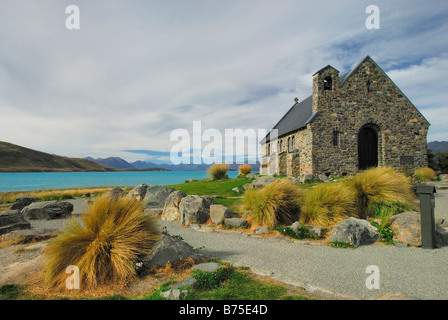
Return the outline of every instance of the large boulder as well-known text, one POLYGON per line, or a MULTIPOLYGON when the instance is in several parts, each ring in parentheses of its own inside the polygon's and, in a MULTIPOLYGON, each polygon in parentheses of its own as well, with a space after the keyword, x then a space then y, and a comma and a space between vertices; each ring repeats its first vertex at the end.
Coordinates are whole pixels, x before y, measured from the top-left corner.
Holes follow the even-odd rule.
POLYGON ((329 241, 336 241, 348 243, 356 247, 362 245, 366 245, 374 243, 380 239, 380 235, 376 228, 371 225, 368 221, 351 217, 339 223, 333 228, 331 236, 329 237, 329 241))
POLYGON ((147 186, 146 193, 143 199, 143 204, 146 211, 153 215, 157 215, 163 212, 163 210, 166 200, 171 193, 175 190, 166 186, 147 186))
POLYGON ((24 218, 20 210, 6 210, 8 211, 1 212, 0 215, 0 235, 2 235, 10 232, 15 230, 28 229, 31 227, 30 223, 24 219, 24 218))
POLYGON ((394 234, 394 240, 408 244, 417 247, 422 247, 421 224, 421 217, 420 213, 416 212, 405 212, 394 216, 390 220, 390 225, 392 230, 394 234))
POLYGON ((30 220, 47 220, 56 219, 70 215, 73 211, 74 207, 72 203, 68 202, 47 201, 43 202, 35 202, 26 207, 22 209, 22 213, 25 219, 30 220))
POLYGON ((222 222, 224 218, 231 218, 232 214, 231 210, 227 207, 223 205, 215 204, 211 205, 210 206, 210 217, 212 222, 216 224, 218 224, 222 222))
POLYGON ((29 205, 34 202, 38 201, 39 200, 33 197, 23 196, 22 197, 18 197, 14 202, 11 208, 11 210, 21 210, 25 207, 29 205))
POLYGON ((171 193, 167 198, 164 206, 161 219, 167 221, 178 221, 179 219, 179 206, 181 201, 185 196, 186 198, 186 193, 180 190, 176 190, 171 193))
POLYGON ((249 185, 254 188, 260 189, 276 180, 276 179, 278 179, 273 176, 262 176, 257 178, 249 185))
POLYGON ((157 242, 154 247, 150 254, 146 255, 143 259, 143 262, 146 267, 152 267, 161 268, 165 266, 168 262, 172 263, 189 258, 191 258, 195 261, 199 261, 200 259, 191 246, 185 242, 177 238, 164 234, 157 242))
POLYGON ((214 204, 214 198, 207 196, 189 195, 182 199, 179 205, 179 222, 182 224, 199 223, 199 224, 207 222, 209 218, 210 205, 214 204))
POLYGON ((141 184, 137 186, 130 191, 127 196, 129 198, 133 198, 137 200, 143 200, 146 194, 147 190, 149 186, 145 184, 141 184))
POLYGON ((122 188, 116 187, 111 190, 104 193, 103 196, 105 197, 109 197, 113 200, 116 200, 121 197, 126 195, 126 192, 121 189, 122 188))

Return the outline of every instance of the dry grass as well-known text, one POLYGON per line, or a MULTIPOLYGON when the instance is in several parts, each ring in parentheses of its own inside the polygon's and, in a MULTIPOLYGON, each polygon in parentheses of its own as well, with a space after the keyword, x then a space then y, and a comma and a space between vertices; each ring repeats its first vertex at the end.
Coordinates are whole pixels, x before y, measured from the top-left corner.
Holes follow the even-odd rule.
POLYGON ((130 280, 136 275, 135 264, 142 254, 148 253, 159 236, 159 232, 154 221, 143 213, 143 208, 141 203, 132 199, 121 198, 114 200, 107 196, 103 196, 95 201, 89 210, 88 214, 83 216, 81 223, 74 219, 66 225, 64 231, 45 248, 46 264, 44 271, 47 283, 54 286, 63 286, 67 277, 65 269, 72 264, 79 268, 81 283, 84 287, 105 284, 112 282, 116 283, 130 280))
POLYGON ((352 189, 357 198, 359 217, 362 219, 366 219, 369 212, 369 207, 373 201, 380 202, 399 201, 405 204, 413 204, 415 201, 415 196, 412 190, 412 186, 410 180, 402 173, 396 171, 392 168, 374 168, 358 174, 344 182, 348 187, 352 189))
POLYGON ((226 164, 213 164, 208 170, 208 172, 214 181, 215 180, 219 180, 224 179, 229 169, 229 166, 226 164))
POLYGON ((356 216, 356 197, 352 190, 342 183, 328 183, 326 184, 321 184, 308 191, 301 209, 301 214, 300 221, 303 223, 307 223, 321 227, 328 227, 352 216, 356 216))
POLYGON ((252 169, 252 167, 248 164, 244 164, 240 166, 239 167, 239 175, 245 175, 251 173, 252 169))
POLYGON ((96 188, 86 188, 64 189, 47 190, 31 191, 23 191, 1 192, 0 195, 0 204, 13 203, 16 198, 23 196, 27 196, 32 197, 43 200, 48 199, 61 199, 74 198, 79 197, 86 193, 95 194, 103 194, 104 192, 112 190, 112 187, 98 187, 96 188))
POLYGON ((246 190, 243 199, 243 209, 250 211, 250 217, 253 222, 259 225, 263 225, 270 228, 273 228, 280 225, 287 225, 293 223, 300 212, 300 205, 302 198, 302 194, 299 188, 287 178, 282 180, 277 180, 265 186, 261 189, 250 189, 246 190))
POLYGON ((414 179, 418 180, 419 181, 433 181, 437 179, 437 175, 435 171, 433 169, 426 167, 425 168, 421 168, 416 170, 413 175, 414 179))

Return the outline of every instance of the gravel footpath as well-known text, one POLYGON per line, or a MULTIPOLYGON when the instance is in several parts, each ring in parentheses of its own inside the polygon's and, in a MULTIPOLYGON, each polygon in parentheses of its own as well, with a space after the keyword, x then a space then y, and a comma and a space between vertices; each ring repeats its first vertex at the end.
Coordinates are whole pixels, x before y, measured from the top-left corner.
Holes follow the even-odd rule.
POLYGON ((182 236, 184 240, 195 248, 205 247, 198 252, 207 257, 218 257, 235 265, 250 267, 253 272, 264 275, 268 275, 275 279, 290 284, 303 287, 309 291, 332 294, 342 298, 365 299, 372 298, 378 295, 388 293, 402 293, 412 299, 448 299, 448 247, 434 250, 427 250, 419 248, 400 248, 392 246, 376 245, 365 246, 354 249, 346 249, 334 248, 324 245, 306 245, 292 241, 243 235, 232 232, 205 232, 182 227, 176 222, 159 221, 162 226, 166 226, 169 234, 182 236), (366 268, 371 265, 379 266, 380 273, 380 289, 369 290, 366 286, 366 281, 370 274, 366 274, 366 268))

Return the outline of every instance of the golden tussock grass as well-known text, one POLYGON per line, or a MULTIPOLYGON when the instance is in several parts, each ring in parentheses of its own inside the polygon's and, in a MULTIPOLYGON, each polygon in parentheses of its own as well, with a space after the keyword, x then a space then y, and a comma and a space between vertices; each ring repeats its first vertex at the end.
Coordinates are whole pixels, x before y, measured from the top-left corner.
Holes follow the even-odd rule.
POLYGON ((321 227, 328 227, 352 216, 356 216, 356 199, 355 195, 351 189, 341 183, 328 183, 318 185, 308 191, 301 209, 301 216, 300 221, 303 223, 307 223, 321 227))
POLYGON ((136 276, 135 264, 141 256, 149 252, 159 237, 160 233, 153 219, 144 214, 141 202, 121 197, 116 200, 104 196, 97 199, 90 207, 87 215, 83 215, 81 223, 74 218, 65 227, 62 233, 50 242, 44 251, 46 262, 44 270, 46 282, 53 286, 64 286, 67 275, 65 271, 68 266, 74 265, 79 268, 82 286, 95 286, 112 282, 116 283, 129 280, 136 276))
POLYGON ((248 164, 244 164, 240 166, 239 167, 239 174, 241 175, 245 175, 251 173, 252 169, 252 167, 248 164))
POLYGON ((263 225, 269 228, 273 228, 277 226, 290 224, 294 222, 300 211, 300 205, 302 198, 302 194, 299 188, 287 178, 282 180, 277 180, 265 186, 261 189, 247 189, 244 194, 243 199, 243 206, 244 210, 250 211, 250 221, 258 225, 263 225))
POLYGON ((360 219, 367 219, 369 212, 369 207, 373 201, 380 202, 399 201, 406 204, 414 204, 416 199, 416 198, 412 190, 412 185, 410 179, 406 177, 404 173, 397 172, 392 168, 388 167, 386 168, 375 168, 369 169, 364 172, 358 174, 343 182, 350 188, 351 188, 356 196, 358 204, 358 211, 360 219))
POLYGON ((224 179, 229 169, 229 166, 226 164, 213 164, 208 170, 209 175, 211 176, 213 180, 219 180, 224 179))
POLYGON ((424 168, 420 168, 415 171, 413 177, 418 180, 423 181, 433 181, 437 179, 437 175, 435 171, 433 169, 426 167, 424 168))

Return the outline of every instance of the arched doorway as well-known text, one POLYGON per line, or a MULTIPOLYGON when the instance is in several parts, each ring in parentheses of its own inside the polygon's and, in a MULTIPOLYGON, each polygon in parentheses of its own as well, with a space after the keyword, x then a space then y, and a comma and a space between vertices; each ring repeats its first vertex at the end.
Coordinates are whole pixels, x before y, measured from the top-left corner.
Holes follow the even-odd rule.
POLYGON ((365 170, 369 168, 378 166, 378 129, 373 125, 365 125, 360 131, 358 137, 358 150, 359 170, 365 170))

